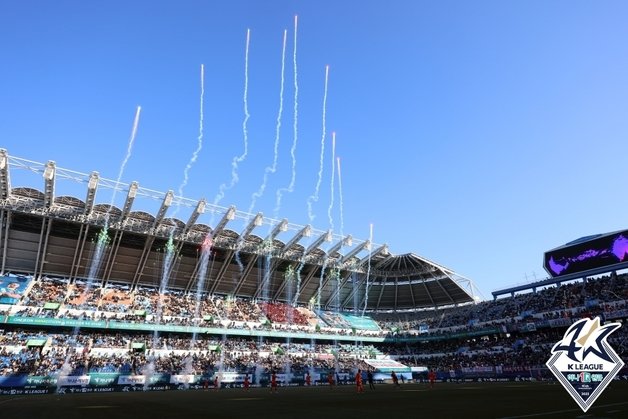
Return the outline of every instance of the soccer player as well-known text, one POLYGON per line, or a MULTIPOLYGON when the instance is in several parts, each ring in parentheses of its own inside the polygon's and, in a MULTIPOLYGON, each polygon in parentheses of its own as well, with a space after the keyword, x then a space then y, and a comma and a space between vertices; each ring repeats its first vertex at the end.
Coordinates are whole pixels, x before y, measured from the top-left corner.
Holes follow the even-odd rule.
POLYGON ((333 372, 329 372, 327 376, 330 389, 333 389, 334 383, 333 372))
POLYGON ((398 380, 398 378, 395 372, 393 371, 392 370, 391 376, 393 383, 396 386, 394 387, 398 387, 400 386, 398 380))
POLYGON ((434 386, 435 381, 436 377, 436 373, 435 373, 434 369, 431 369, 428 374, 429 386, 431 388, 435 387, 434 386))
POLYGON ((278 390, 277 385, 277 378, 276 373, 274 370, 271 376, 271 394, 274 390, 275 394, 278 390))
POLYGON ((359 368, 355 377, 356 387, 357 392, 359 393, 363 393, 364 391, 363 383, 362 378, 362 372, 359 368))
POLYGON ((216 392, 219 388, 218 374, 216 374, 214 380, 214 389, 216 392))
POLYGON ((245 391, 249 391, 249 389, 250 383, 248 374, 246 374, 244 380, 244 389, 245 391))
POLYGON ((373 374, 371 370, 368 370, 367 375, 367 382, 368 380, 370 390, 374 390, 375 389, 374 384, 374 379, 373 374))
POLYGON ((306 372, 305 379, 305 384, 306 386, 310 386, 311 384, 311 377, 309 372, 306 372))

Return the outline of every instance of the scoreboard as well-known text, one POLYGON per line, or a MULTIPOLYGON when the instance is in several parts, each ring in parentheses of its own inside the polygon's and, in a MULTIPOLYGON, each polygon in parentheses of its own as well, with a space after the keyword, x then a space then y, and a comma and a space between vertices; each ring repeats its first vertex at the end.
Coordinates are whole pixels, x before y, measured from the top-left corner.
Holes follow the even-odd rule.
POLYGON ((588 240, 570 244, 545 252, 544 257, 544 268, 552 277, 556 277, 590 270, 607 266, 611 266, 624 262, 628 262, 628 230, 596 236, 588 240))

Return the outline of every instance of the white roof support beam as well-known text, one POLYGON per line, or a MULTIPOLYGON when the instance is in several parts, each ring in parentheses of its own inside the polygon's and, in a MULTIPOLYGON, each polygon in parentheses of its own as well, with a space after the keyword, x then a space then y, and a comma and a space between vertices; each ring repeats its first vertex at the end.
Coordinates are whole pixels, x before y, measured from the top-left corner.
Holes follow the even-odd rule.
POLYGON ((330 242, 332 239, 332 234, 331 230, 328 230, 328 231, 322 234, 318 239, 307 248, 303 256, 304 257, 311 253, 312 251, 316 249, 324 242, 330 242))
POLYGON ((263 215, 260 211, 249 223, 244 230, 240 235, 238 241, 244 241, 255 228, 262 225, 263 221, 263 215))
POLYGON ((388 257, 384 260, 388 260, 393 257, 392 256, 389 251, 388 249, 388 245, 384 244, 378 248, 373 251, 368 255, 362 259, 359 262, 361 266, 366 265, 371 258, 371 261, 374 257, 380 254, 388 254, 388 257))
POLYGON ((165 195, 162 204, 155 217, 155 220, 152 228, 156 228, 165 217, 166 214, 169 207, 171 206, 174 194, 172 190, 169 190, 165 195))
POLYGON ((10 178, 9 169, 8 154, 6 149, 0 149, 0 199, 7 199, 11 192, 10 178))
POLYGON ((299 231, 296 235, 285 244, 281 251, 285 252, 304 237, 310 237, 312 229, 310 225, 307 225, 299 231))
POLYGON ((349 260, 360 252, 365 248, 370 249, 372 243, 368 240, 360 244, 353 249, 346 255, 342 258, 340 263, 343 264, 349 260))
POLYGON ((50 208, 53 202, 54 198, 55 176, 56 172, 56 163, 53 161, 48 161, 45 166, 43 174, 45 184, 44 189, 44 205, 46 208, 50 208))
POLYGON ((85 209, 84 214, 89 215, 93 208, 97 189, 99 180, 99 173, 95 171, 91 173, 88 181, 87 194, 85 202, 85 209))
POLYGON ((196 207, 192 213, 185 226, 184 232, 187 232, 195 223, 199 216, 205 212, 206 202, 207 201, 203 198, 197 203, 196 207))
POLYGON ((284 218, 283 220, 274 227, 272 231, 266 239, 267 240, 273 240, 279 233, 287 231, 288 225, 288 220, 284 218))
POLYGON ((334 253, 339 251, 344 245, 350 246, 352 243, 352 235, 348 235, 337 242, 334 246, 328 250, 327 254, 330 255, 334 253))
POLYGON ((212 232, 212 236, 215 237, 224 229, 227 224, 227 223, 235 218, 236 208, 235 206, 230 206, 227 211, 223 216, 212 232))
POLYGON ((129 185, 127 196, 122 211, 120 222, 123 222, 127 218, 131 211, 132 206, 138 190, 139 186, 138 182, 134 181, 129 185))

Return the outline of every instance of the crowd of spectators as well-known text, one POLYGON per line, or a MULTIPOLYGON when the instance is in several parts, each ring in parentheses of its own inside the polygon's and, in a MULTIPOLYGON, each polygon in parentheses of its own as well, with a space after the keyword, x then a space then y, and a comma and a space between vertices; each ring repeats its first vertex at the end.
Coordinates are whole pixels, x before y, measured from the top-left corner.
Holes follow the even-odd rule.
POLYGON ((143 374, 148 372, 210 374, 217 371, 228 371, 253 374, 275 370, 299 373, 313 369, 334 369, 341 372, 350 372, 361 359, 372 357, 376 349, 370 346, 295 343, 260 341, 243 338, 222 339, 213 337, 203 337, 198 339, 166 334, 161 336, 147 335, 89 333, 69 334, 34 332, 19 330, 3 334, 0 340, 0 376, 21 373, 44 376, 58 374, 79 375, 91 372, 110 372, 143 374), (33 339, 45 340, 36 347, 27 347, 27 343, 33 339))
POLYGON ((293 324, 304 326, 309 326, 309 317, 290 305, 280 302, 262 302, 258 304, 266 317, 273 322, 293 324))

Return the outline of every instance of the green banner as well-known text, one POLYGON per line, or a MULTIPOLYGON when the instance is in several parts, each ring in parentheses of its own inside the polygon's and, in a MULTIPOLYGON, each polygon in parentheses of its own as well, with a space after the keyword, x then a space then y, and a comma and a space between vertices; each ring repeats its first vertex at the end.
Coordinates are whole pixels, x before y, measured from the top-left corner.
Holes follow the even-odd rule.
POLYGON ((57 378, 52 376, 27 376, 26 381, 26 386, 38 386, 42 387, 43 386, 52 387, 56 386, 57 382, 57 378))
POLYGON ((56 318, 34 317, 9 316, 5 323, 12 324, 47 326, 65 326, 70 327, 93 328, 106 328, 106 322, 104 321, 81 320, 75 319, 64 319, 56 318))
POLYGON ((93 386, 105 387, 109 387, 117 384, 117 379, 120 374, 116 373, 89 373, 90 379, 89 384, 93 386))
MULTIPOLYGON (((119 330, 150 331, 184 333, 193 333, 219 335, 288 338, 294 338, 326 340, 373 342, 383 342, 386 338, 377 336, 336 335, 319 333, 295 333, 265 329, 261 330, 239 329, 215 328, 166 324, 134 323, 113 320, 107 321, 84 320, 38 317, 8 316, 4 322, 9 324, 43 326, 77 327, 82 328, 95 328, 119 330)), ((425 338, 414 337, 409 340, 425 340, 425 338)))

